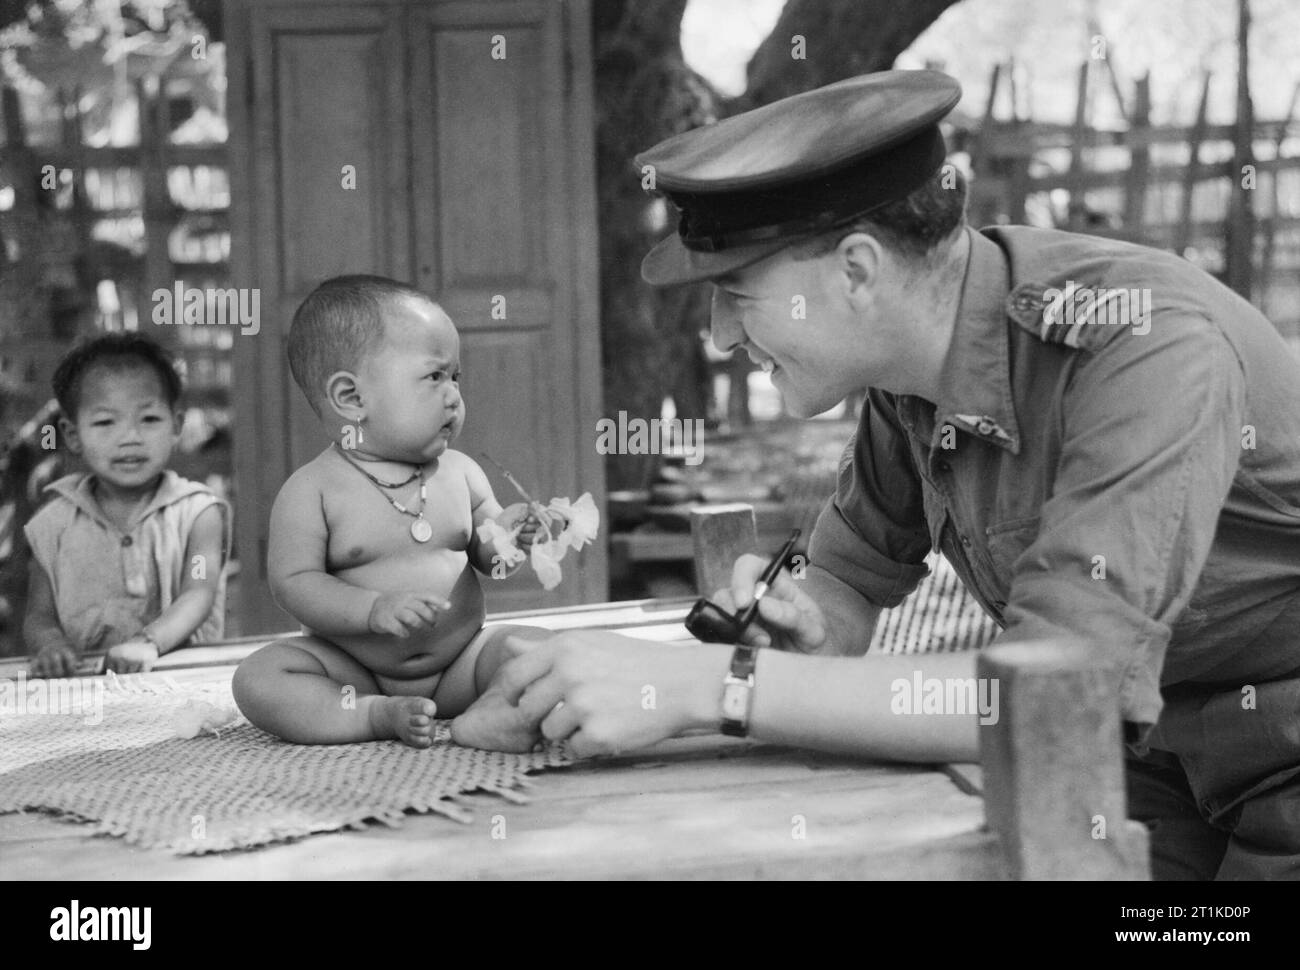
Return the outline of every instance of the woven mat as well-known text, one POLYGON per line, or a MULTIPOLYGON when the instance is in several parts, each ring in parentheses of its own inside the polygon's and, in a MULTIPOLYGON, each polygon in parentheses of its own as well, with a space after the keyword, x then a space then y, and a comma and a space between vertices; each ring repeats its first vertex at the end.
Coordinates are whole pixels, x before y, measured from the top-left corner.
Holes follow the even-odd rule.
POLYGON ((525 799, 526 773, 571 762, 560 745, 526 755, 478 751, 451 744, 449 722, 439 721, 433 747, 419 751, 395 741, 325 746, 299 746, 280 741, 241 720, 215 737, 176 738, 173 723, 177 710, 190 698, 230 705, 230 669, 207 671, 203 680, 185 683, 157 674, 50 682, 78 685, 80 706, 69 705, 66 694, 59 714, 22 712, 0 715, 0 814, 37 809, 91 824, 90 832, 120 836, 135 845, 189 855, 248 848, 322 832, 364 827, 369 820, 397 826, 406 812, 435 812, 463 822, 472 819, 468 810, 453 799, 458 794, 484 790, 517 802, 525 799))
POLYGON ((996 622, 986 615, 947 560, 935 553, 926 559, 931 571, 912 595, 897 607, 882 612, 869 651, 891 654, 950 652, 978 648, 988 643, 999 631, 996 622))

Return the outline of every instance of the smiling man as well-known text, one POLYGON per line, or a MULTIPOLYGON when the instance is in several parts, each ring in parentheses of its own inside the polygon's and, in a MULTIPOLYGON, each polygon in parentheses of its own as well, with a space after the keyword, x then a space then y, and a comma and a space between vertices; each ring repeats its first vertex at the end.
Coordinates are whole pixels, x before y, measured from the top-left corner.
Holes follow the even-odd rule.
MULTIPOLYGON (((1149 827, 1157 878, 1295 878, 1300 872, 1300 364, 1268 321, 1247 303, 1183 260, 1161 252, 1091 237, 1017 226, 973 231, 964 222, 965 184, 945 159, 938 121, 958 102, 960 87, 942 73, 893 71, 846 80, 667 140, 636 159, 680 212, 679 232, 648 254, 642 272, 655 285, 713 280, 713 339, 721 350, 743 350, 770 371, 791 413, 814 416, 857 388, 869 391, 857 430, 812 537, 806 581, 782 576, 759 608, 764 627, 751 645, 665 648, 592 632, 560 634, 502 668, 501 688, 548 738, 568 738, 580 753, 614 752, 708 725, 784 743, 911 761, 969 761, 978 759, 977 720, 968 710, 906 719, 893 715, 890 686, 899 678, 973 679, 974 655, 863 656, 880 610, 900 603, 926 574, 925 555, 940 549, 1009 640, 1079 639, 1120 672, 1130 813, 1149 827), (658 710, 648 713, 637 703, 644 683, 657 686, 658 710)), ((718 601, 729 609, 750 602, 762 562, 745 556, 718 601)))

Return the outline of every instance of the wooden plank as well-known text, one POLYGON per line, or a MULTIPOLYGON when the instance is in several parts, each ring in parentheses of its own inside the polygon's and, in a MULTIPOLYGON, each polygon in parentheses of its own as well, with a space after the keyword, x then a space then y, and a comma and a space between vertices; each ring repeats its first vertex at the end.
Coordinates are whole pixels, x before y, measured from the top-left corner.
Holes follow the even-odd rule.
POLYGON ((1127 819, 1118 700, 1120 683, 1116 667, 1098 663, 1098 652, 1068 641, 995 644, 981 651, 977 661, 978 676, 998 686, 999 708, 997 721, 980 727, 980 742, 987 823, 1000 836, 1009 877, 1017 879, 1149 879, 1146 828, 1127 819))
POLYGON ((754 510, 750 504, 736 504, 699 507, 691 511, 691 529, 694 552, 694 565, 697 590, 701 596, 711 596, 718 590, 730 586, 734 563, 740 555, 756 551, 758 546, 754 510))
POLYGON ((940 771, 891 767, 719 738, 694 738, 665 743, 635 756, 589 763, 535 777, 532 802, 521 806, 483 795, 460 799, 475 813, 471 825, 459 825, 442 818, 409 816, 402 826, 326 835, 256 851, 192 858, 132 848, 116 840, 67 837, 79 827, 34 816, 0 819, 0 872, 19 876, 100 879, 131 873, 134 878, 714 878, 988 878, 996 874, 994 837, 982 831, 980 801, 959 791, 940 771))
MULTIPOLYGON (((1150 174, 1150 149, 1136 140, 1130 143, 1130 163, 1125 178, 1125 201, 1124 224, 1127 229, 1139 230, 1145 225, 1145 208, 1147 185, 1150 174)), ((1133 124, 1135 132, 1148 128, 1150 123, 1150 71, 1137 81, 1133 114, 1133 124)))

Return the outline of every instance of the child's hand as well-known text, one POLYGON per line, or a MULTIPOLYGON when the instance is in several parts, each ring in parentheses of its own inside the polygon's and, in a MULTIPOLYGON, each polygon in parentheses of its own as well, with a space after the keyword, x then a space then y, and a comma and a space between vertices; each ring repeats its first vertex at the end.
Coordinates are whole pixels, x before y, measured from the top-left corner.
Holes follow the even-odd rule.
POLYGON ((450 603, 435 596, 417 593, 393 593, 380 595, 372 606, 368 621, 369 628, 374 633, 405 638, 418 631, 431 628, 437 624, 438 612, 451 609, 450 603))
POLYGON ((143 638, 135 638, 116 645, 108 650, 105 659, 105 669, 117 673, 126 673, 147 672, 152 668, 160 656, 158 650, 154 644, 143 638))
POLYGON ((32 658, 29 669, 29 675, 33 677, 69 677, 75 675, 78 657, 75 651, 65 644, 47 644, 32 658))
POLYGON ((520 528, 514 540, 521 549, 529 550, 535 543, 547 541, 557 535, 568 522, 562 515, 536 505, 520 502, 506 507, 496 518, 497 523, 508 531, 520 528), (542 517, 546 516, 546 523, 544 527, 542 517))

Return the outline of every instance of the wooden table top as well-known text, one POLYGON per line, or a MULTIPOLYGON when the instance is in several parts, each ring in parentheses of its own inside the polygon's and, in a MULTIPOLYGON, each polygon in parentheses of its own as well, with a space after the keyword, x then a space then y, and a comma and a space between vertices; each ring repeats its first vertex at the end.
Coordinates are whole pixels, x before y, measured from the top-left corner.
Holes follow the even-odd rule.
POLYGON ((947 770, 882 765, 717 736, 677 738, 636 754, 536 774, 528 803, 519 805, 486 794, 460 797, 475 817, 468 825, 437 816, 408 815, 400 828, 371 825, 366 830, 316 835, 295 842, 239 852, 195 857, 133 847, 116 838, 87 836, 83 827, 34 813, 0 816, 0 879, 279 879, 786 878, 994 879, 997 857, 992 836, 983 831, 983 804, 963 777, 947 770))
MULTIPOLYGON (((482 794, 459 797, 475 818, 467 825, 437 815, 407 815, 401 826, 315 835, 287 844, 207 856, 183 856, 131 846, 118 838, 86 835, 88 828, 38 813, 0 816, 0 879, 305 879, 712 878, 995 878, 999 855, 985 824, 978 769, 892 766, 713 735, 674 739, 643 751, 536 774, 525 805, 482 794)), ((687 602, 645 601, 530 612, 525 621, 555 628, 609 629, 654 640, 679 640, 687 602)), ((179 651, 163 659, 156 674, 183 681, 228 670, 265 640, 248 640, 179 651)), ((497 620, 526 619, 502 614, 497 620)))

